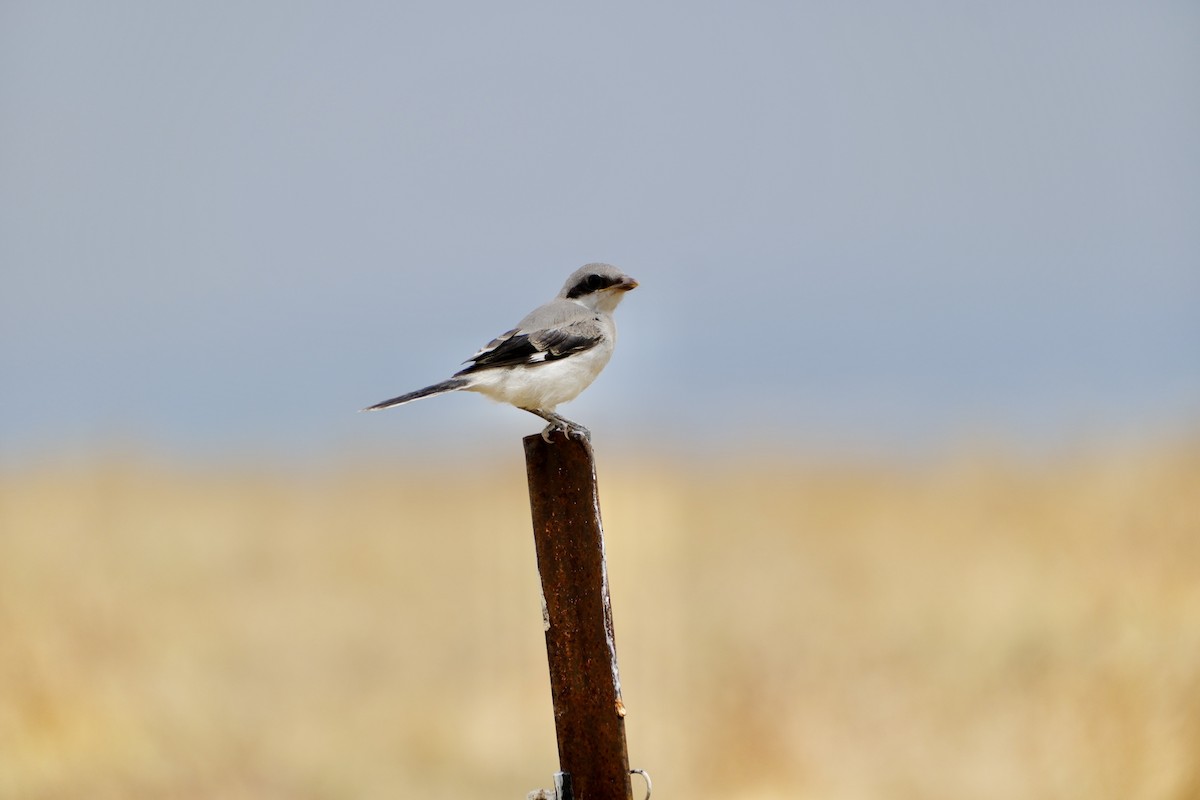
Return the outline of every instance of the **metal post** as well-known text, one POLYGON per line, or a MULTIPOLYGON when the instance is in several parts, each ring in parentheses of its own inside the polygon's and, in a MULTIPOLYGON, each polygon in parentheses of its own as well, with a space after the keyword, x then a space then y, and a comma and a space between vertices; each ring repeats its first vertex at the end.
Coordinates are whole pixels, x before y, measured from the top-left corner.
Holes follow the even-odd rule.
POLYGON ((569 774, 574 796, 580 800, 632 800, 632 792, 613 628, 593 452, 590 443, 555 432, 549 444, 539 434, 524 438, 535 544, 543 595, 543 616, 559 755, 560 770, 569 774))

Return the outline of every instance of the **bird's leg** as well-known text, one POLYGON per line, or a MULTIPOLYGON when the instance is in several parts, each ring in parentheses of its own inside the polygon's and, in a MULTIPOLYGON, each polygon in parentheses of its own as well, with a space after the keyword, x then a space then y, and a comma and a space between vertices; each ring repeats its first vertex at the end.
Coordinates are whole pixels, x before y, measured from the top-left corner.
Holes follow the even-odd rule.
POLYGON ((552 411, 541 409, 524 408, 524 410, 543 418, 549 423, 541 433, 542 437, 547 443, 551 443, 550 435, 556 430, 560 430, 568 437, 574 435, 581 439, 590 440, 590 432, 586 427, 565 418, 552 411))

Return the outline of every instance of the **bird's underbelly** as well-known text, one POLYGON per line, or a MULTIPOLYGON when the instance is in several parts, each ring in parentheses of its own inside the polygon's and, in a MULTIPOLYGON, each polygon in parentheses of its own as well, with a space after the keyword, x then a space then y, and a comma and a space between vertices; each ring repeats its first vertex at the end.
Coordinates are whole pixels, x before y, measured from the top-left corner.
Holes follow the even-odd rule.
POLYGON ((473 375, 473 385, 465 387, 495 400, 524 408, 550 410, 561 403, 569 402, 592 383, 611 358, 613 348, 610 343, 603 343, 584 352, 560 359, 533 365, 483 370, 473 375))

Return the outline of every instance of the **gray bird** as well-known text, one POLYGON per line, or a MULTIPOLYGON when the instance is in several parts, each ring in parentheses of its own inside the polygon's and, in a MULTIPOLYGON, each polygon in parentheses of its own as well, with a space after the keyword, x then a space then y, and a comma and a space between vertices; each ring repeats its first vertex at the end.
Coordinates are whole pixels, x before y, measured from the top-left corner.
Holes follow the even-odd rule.
POLYGON ((556 407, 575 398, 594 381, 610 359, 617 339, 613 313, 625 294, 639 284, 614 266, 592 262, 571 274, 556 298, 530 312, 515 327, 492 340, 467 361, 469 365, 445 381, 370 406, 362 411, 379 410, 455 391, 473 391, 540 416, 549 423, 541 434, 548 442, 553 431, 589 439, 588 429, 557 414, 556 407))

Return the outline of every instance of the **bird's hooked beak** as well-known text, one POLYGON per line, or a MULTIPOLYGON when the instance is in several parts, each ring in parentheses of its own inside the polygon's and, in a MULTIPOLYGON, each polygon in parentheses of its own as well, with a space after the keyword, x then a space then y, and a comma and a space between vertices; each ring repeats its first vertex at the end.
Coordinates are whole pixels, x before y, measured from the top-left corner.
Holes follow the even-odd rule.
POLYGON ((611 287, 615 290, 624 292, 631 291, 639 285, 636 280, 628 276, 623 276, 619 282, 611 287))

